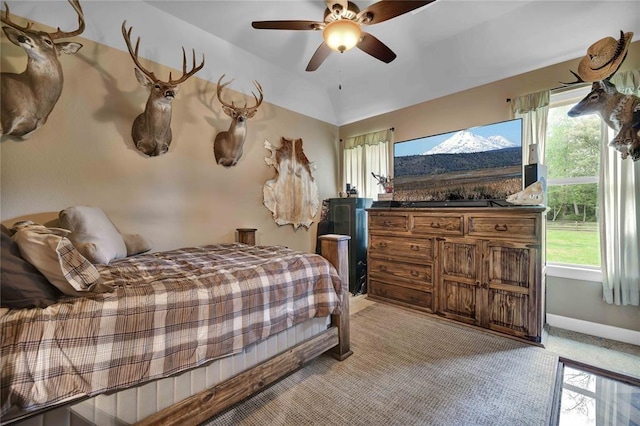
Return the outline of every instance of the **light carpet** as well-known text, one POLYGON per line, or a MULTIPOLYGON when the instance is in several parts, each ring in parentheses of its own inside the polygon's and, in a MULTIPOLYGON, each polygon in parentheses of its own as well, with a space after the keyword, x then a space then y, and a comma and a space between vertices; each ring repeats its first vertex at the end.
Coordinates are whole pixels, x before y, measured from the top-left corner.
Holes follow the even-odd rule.
POLYGON ((216 417, 205 422, 206 426, 231 425, 457 425, 548 425, 553 402, 552 397, 559 357, 538 347, 446 321, 384 304, 374 304, 351 316, 351 334, 353 355, 341 363, 325 354, 264 391, 216 417))

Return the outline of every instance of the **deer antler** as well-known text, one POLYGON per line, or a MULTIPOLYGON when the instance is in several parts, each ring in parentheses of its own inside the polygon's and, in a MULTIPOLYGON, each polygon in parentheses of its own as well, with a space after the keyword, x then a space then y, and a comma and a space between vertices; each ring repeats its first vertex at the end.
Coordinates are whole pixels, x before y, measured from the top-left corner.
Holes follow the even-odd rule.
POLYGON ((559 83, 565 86, 570 86, 582 83, 585 83, 585 81, 576 73, 574 71, 570 70, 571 73, 576 77, 576 81, 572 82, 561 82, 559 83))
POLYGON ((138 69, 142 72, 153 81, 155 82, 159 81, 153 72, 149 71, 142 66, 138 59, 138 51, 139 47, 140 37, 138 37, 136 42, 135 49, 132 49, 130 35, 133 28, 132 25, 127 32, 126 25, 126 19, 122 25, 122 33, 128 48, 129 53, 138 69))
MULTIPOLYGON (((217 86, 217 94, 218 98, 222 105, 232 109, 236 109, 233 101, 231 104, 224 102, 221 96, 222 89, 223 89, 235 80, 233 79, 225 83, 221 83, 223 78, 226 76, 223 74, 218 81, 217 86)), ((250 110, 254 110, 258 108, 261 104, 263 100, 263 90, 259 82, 254 80, 253 82, 257 89, 260 96, 259 98, 253 91, 251 92, 256 102, 256 106, 248 107, 246 101, 243 109, 250 110)))
POLYGON ((50 33, 49 35, 52 40, 77 36, 83 32, 85 28, 85 23, 82 8, 78 0, 68 0, 71 5, 78 15, 78 29, 70 32, 64 32, 58 27, 56 33, 50 33))
POLYGON ((182 48, 183 56, 183 72, 182 70, 183 75, 177 80, 172 80, 171 71, 169 75, 169 80, 168 84, 177 85, 185 81, 190 77, 203 68, 205 61, 203 53, 203 59, 200 65, 196 67, 195 51, 196 50, 192 49, 192 70, 187 73, 186 68, 186 54, 183 46, 182 48))
MULTIPOLYGON (((154 73, 144 68, 139 61, 138 56, 140 37, 137 38, 136 42, 135 49, 132 49, 130 35, 133 28, 132 25, 127 32, 126 25, 126 19, 122 25, 122 33, 126 42, 129 52, 136 66, 148 77, 155 82, 161 81, 156 77, 154 73)), ((186 67, 186 54, 183 46, 182 50, 183 54, 183 74, 178 80, 172 80, 172 75, 170 71, 169 76, 169 80, 164 84, 177 85, 185 81, 190 77, 203 68, 205 62, 204 53, 203 55, 203 59, 200 65, 196 67, 195 50, 192 51, 193 59, 193 63, 191 71, 187 72, 186 67)))
POLYGON ((30 29, 33 24, 34 23, 26 21, 28 22, 27 23, 26 27, 21 26, 10 20, 10 12, 8 4, 4 1, 5 7, 5 11, 4 16, 0 15, 0 21, 18 30, 23 31, 30 29))
MULTIPOLYGON (((260 95, 259 99, 253 91, 251 92, 254 97, 256 101, 256 105, 250 108, 251 109, 257 109, 261 104, 263 100, 263 90, 260 84, 260 83, 255 80, 253 82, 256 87, 257 88, 260 95)), ((246 102, 245 104, 245 109, 246 107, 246 102)))
POLYGON ((219 79, 217 83, 217 96, 222 105, 227 107, 230 108, 235 109, 235 106, 233 102, 229 104, 224 101, 223 100, 221 96, 222 89, 223 89, 234 81, 234 79, 231 80, 225 83, 221 83, 222 79, 224 78, 226 74, 223 74, 219 79))

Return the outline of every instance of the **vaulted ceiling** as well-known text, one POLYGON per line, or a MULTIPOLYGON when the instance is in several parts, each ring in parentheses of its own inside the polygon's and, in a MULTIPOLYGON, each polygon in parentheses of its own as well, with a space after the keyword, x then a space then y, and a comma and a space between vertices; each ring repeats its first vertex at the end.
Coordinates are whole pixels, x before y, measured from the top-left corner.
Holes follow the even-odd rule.
MULTIPOLYGON (((483 1, 439 0, 425 7, 384 22, 366 27, 367 31, 382 41, 398 55, 392 63, 386 64, 356 49, 341 54, 334 52, 315 72, 306 72, 305 67, 323 38, 320 31, 255 30, 251 26, 251 21, 295 19, 322 21, 325 1, 148 1, 152 5, 219 37, 259 57, 320 87, 329 94, 340 125, 529 71, 584 55, 588 46, 603 37, 612 36, 617 38, 620 30, 633 31, 640 37, 640 1, 559 1, 541 0, 483 1)), ((355 1, 362 10, 374 1, 355 1)))
MULTIPOLYGON (((141 55, 171 66, 180 67, 177 50, 181 45, 206 54, 208 71, 197 75, 215 82, 223 72, 246 80, 247 93, 252 89, 251 80, 258 79, 265 89, 265 101, 338 125, 342 125, 585 55, 588 46, 606 36, 618 37, 620 30, 635 32, 634 41, 640 37, 640 1, 486 0, 438 0, 428 6, 381 23, 367 26, 365 30, 386 44, 398 57, 388 65, 355 48, 344 53, 333 52, 315 72, 305 72, 306 65, 322 40, 322 31, 258 30, 251 27, 251 21, 272 20, 299 20, 322 21, 326 2, 306 0, 280 1, 163 0, 107 1, 82 1, 88 21, 85 37, 125 50, 119 29, 123 19, 135 27, 134 34, 142 37, 141 55), (157 49, 146 48, 160 37, 164 37, 163 45, 171 45, 171 60, 165 62, 157 49)), ((9 1, 12 12, 57 27, 61 19, 48 23, 53 8, 73 27, 73 16, 63 7, 64 1, 9 1)), ((362 9, 376 2, 362 0, 354 2, 362 9)))

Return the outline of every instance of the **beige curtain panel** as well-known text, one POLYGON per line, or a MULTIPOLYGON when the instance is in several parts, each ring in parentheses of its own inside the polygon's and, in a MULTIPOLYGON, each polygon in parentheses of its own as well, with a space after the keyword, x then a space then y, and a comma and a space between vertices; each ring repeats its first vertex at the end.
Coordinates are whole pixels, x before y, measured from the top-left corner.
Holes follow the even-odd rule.
MULTIPOLYGON (((601 259, 603 283, 603 298, 608 304, 640 306, 640 270, 638 266, 640 255, 640 161, 633 162, 630 158, 622 160, 618 152, 605 144, 609 141, 605 140, 601 149, 600 172, 600 184, 598 189, 600 212, 601 259)), ((640 69, 624 72, 618 72, 610 80, 620 93, 640 95, 640 69)), ((615 131, 608 129, 609 140, 614 137, 615 131)))
POLYGON ((514 99, 511 104, 512 110, 512 114, 514 118, 522 118, 523 122, 523 131, 522 156, 524 165, 529 163, 529 153, 530 145, 534 145, 537 149, 537 163, 544 164, 544 157, 548 115, 550 98, 550 90, 545 90, 539 92, 528 94, 514 99))
POLYGON ((390 148, 393 143, 393 132, 390 128, 382 131, 374 132, 344 139, 343 142, 343 171, 342 190, 344 190, 346 184, 348 183, 355 187, 359 192, 358 197, 377 199, 377 194, 383 191, 379 186, 377 180, 372 176, 372 172, 379 175, 389 176, 390 164, 390 148))

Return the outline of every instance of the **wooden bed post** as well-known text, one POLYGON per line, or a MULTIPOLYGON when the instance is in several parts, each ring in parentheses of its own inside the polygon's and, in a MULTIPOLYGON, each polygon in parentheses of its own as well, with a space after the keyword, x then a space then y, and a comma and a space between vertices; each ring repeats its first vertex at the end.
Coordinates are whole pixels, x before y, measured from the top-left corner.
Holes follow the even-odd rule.
POLYGON ((256 228, 237 228, 236 230, 238 233, 238 242, 254 246, 256 243, 255 234, 257 230, 256 228))
POLYGON ((348 248, 349 241, 352 237, 344 235, 329 234, 318 237, 321 241, 321 252, 323 256, 333 264, 342 280, 342 313, 339 315, 331 315, 331 321, 332 325, 338 327, 339 337, 339 344, 331 349, 330 353, 338 360, 344 360, 353 353, 350 348, 349 307, 349 281, 348 248))

